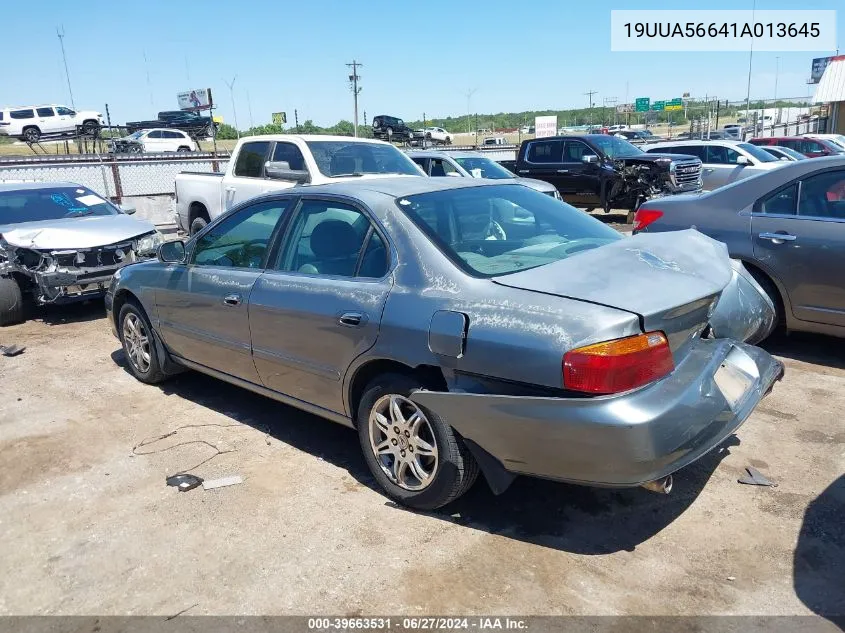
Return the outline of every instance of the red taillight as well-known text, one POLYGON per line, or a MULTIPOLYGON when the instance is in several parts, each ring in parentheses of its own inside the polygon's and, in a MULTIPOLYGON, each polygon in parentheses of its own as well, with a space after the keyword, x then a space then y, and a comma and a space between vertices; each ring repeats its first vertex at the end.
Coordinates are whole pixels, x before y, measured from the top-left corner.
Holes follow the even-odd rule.
POLYGON ((666 336, 661 332, 651 332, 645 334, 608 341, 587 346, 567 352, 563 359, 563 381, 565 389, 598 394, 610 394, 626 391, 654 381, 672 372, 675 366, 666 336))
POLYGON ((663 216, 663 212, 658 210, 640 208, 636 212, 633 225, 634 230, 638 231, 643 229, 663 216))

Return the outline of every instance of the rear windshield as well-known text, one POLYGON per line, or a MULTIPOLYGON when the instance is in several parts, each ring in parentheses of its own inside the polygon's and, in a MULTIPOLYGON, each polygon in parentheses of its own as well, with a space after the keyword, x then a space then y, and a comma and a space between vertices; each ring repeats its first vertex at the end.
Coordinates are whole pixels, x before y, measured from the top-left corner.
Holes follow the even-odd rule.
POLYGON ((444 190, 400 198, 397 202, 400 209, 457 265, 473 276, 488 277, 508 274, 548 264, 623 238, 618 232, 569 205, 523 185, 492 185, 444 190))
POLYGON ((778 159, 755 145, 748 143, 740 143, 736 145, 761 162, 777 162, 778 159))
POLYGON ((46 187, 41 189, 28 189, 0 192, 0 225, 67 218, 90 216, 117 215, 119 210, 95 193, 83 187, 46 187))
POLYGON ((366 174, 391 174, 420 176, 420 170, 410 158, 390 144, 337 141, 307 141, 306 143, 311 151, 321 173, 328 177, 355 176, 362 176, 366 174))

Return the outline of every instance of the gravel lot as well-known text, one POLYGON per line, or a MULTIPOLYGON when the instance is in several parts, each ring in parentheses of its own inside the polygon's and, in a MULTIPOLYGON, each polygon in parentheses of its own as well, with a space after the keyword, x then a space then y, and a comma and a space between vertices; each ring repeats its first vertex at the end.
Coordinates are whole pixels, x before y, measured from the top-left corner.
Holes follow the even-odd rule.
POLYGON ((610 492, 520 478, 502 497, 494 497, 481 481, 467 496, 439 513, 417 514, 395 507, 374 489, 352 431, 192 372, 157 387, 143 385, 127 374, 118 341, 111 336, 101 306, 91 304, 44 311, 25 324, 0 330, 0 343, 27 345, 24 355, 0 359, 0 569, 14 572, 0 574, 0 614, 174 614, 187 608, 190 614, 771 614, 845 613, 845 422, 845 340, 796 335, 767 344, 787 365, 786 377, 724 449, 676 475, 674 492, 667 498, 641 489, 610 492), (202 463, 192 471, 206 479, 240 473, 245 483, 217 490, 180 493, 164 484, 165 475, 202 463), (739 485, 737 479, 750 464, 780 484, 775 488, 739 485), (147 444, 133 452, 135 445, 178 429, 175 435, 147 444))

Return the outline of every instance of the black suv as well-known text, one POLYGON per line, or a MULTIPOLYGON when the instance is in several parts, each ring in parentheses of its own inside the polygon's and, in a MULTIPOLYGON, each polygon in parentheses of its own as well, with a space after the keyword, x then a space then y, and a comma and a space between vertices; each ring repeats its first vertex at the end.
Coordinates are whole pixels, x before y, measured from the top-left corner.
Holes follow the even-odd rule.
POLYGON ((399 118, 387 115, 380 115, 373 118, 372 126, 374 138, 391 141, 409 142, 413 137, 413 130, 406 126, 403 120, 399 118))

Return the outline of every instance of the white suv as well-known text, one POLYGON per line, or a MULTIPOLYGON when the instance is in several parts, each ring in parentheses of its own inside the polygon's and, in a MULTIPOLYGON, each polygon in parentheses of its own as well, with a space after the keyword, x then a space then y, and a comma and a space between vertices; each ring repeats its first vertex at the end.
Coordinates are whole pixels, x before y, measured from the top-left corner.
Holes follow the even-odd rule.
POLYGON ((130 135, 111 142, 111 151, 121 153, 138 153, 145 152, 149 153, 162 152, 185 152, 198 151, 198 145, 184 131, 173 129, 152 129, 137 131, 130 135))
POLYGON ((104 123, 102 115, 94 111, 76 111, 65 106, 57 105, 40 105, 35 106, 11 107, 0 109, 0 134, 17 138, 30 142, 36 142, 43 137, 54 137, 76 133, 77 126, 81 126, 83 133, 87 135, 94 135, 104 123))

